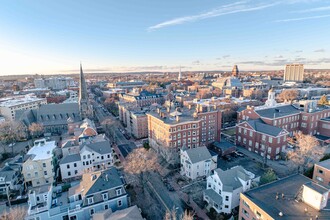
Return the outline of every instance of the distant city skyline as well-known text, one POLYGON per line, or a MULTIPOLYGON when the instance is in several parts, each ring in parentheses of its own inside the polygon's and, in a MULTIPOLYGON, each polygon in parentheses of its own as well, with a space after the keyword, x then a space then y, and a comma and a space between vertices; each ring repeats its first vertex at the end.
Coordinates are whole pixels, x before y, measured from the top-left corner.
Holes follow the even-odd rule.
POLYGON ((141 72, 145 71, 178 72, 181 65, 182 71, 200 71, 217 70, 230 71, 236 63, 240 71, 255 70, 283 70, 288 63, 303 63, 306 69, 330 69, 330 0, 272 0, 264 1, 258 0, 216 1, 206 0, 158 1, 142 0, 138 2, 132 0, 122 1, 107 0, 87 1, 68 1, 62 0, 47 2, 39 0, 29 1, 4 1, 0 10, 0 75, 39 74, 61 74, 79 72, 79 63, 82 62, 85 72, 141 72))

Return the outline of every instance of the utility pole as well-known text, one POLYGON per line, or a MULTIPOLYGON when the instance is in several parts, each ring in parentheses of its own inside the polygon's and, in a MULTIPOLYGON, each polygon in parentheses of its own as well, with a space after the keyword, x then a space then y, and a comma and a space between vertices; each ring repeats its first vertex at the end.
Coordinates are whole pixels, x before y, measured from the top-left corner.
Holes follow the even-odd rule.
POLYGON ((6 192, 8 201, 9 209, 11 208, 11 205, 9 193, 9 188, 8 190, 9 186, 7 184, 6 188, 6 192))

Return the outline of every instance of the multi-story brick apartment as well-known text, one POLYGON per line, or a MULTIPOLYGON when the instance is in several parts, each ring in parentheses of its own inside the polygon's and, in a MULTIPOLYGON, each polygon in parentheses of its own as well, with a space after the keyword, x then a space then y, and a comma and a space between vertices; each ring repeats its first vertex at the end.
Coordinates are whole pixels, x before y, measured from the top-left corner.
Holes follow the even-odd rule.
POLYGON ((303 175, 296 174, 262 186, 240 194, 239 220, 246 220, 265 219, 269 220, 286 219, 310 219, 317 220, 326 219, 330 219, 330 211, 325 210, 329 200, 328 199, 329 189, 318 184, 303 175))
POLYGON ((143 108, 142 111, 140 107, 136 107, 130 103, 120 103, 118 104, 119 110, 119 120, 127 127, 126 130, 131 133, 132 136, 137 139, 146 138, 148 135, 148 126, 147 117, 145 113, 150 109, 148 108, 143 108))
POLYGON ((268 99, 265 105, 257 107, 249 106, 245 109, 238 112, 238 121, 253 119, 260 119, 267 124, 270 125, 282 128, 288 131, 291 136, 295 132, 301 131, 304 134, 315 135, 323 129, 318 126, 320 119, 325 118, 330 116, 330 108, 326 107, 317 107, 315 101, 303 102, 292 104, 280 103, 276 103, 275 98, 275 92, 271 89, 268 95, 268 99))
POLYGON ((324 186, 329 187, 330 185, 330 159, 326 160, 321 162, 319 162, 314 165, 313 180, 324 186))
POLYGON ((263 156, 267 156, 268 159, 279 159, 281 153, 285 151, 287 144, 287 139, 288 133, 285 129, 266 124, 261 119, 252 120, 244 121, 236 125, 236 144, 244 147, 250 151, 252 151, 263 156))
POLYGON ((209 144, 215 141, 220 141, 221 137, 221 111, 217 106, 204 103, 196 104, 196 108, 191 107, 173 110, 169 106, 166 110, 158 108, 157 111, 152 111, 147 113, 148 119, 148 134, 150 147, 151 146, 170 163, 179 163, 179 152, 182 147, 193 148, 209 144))
POLYGON ((149 106, 155 103, 160 104, 160 105, 164 103, 164 98, 162 95, 158 94, 154 94, 147 91, 142 91, 139 93, 131 93, 133 94, 128 93, 119 95, 120 101, 125 102, 131 103, 135 106, 138 107, 142 107, 149 106))

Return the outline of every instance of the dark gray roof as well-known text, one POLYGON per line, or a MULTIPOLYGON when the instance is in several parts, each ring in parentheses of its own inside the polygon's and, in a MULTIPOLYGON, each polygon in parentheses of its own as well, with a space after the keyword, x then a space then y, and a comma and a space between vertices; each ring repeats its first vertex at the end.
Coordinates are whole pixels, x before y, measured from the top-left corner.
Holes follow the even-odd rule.
POLYGON ((10 181, 13 177, 13 176, 16 172, 16 171, 8 166, 4 166, 0 171, 0 177, 2 177, 6 180, 4 181, 10 181))
POLYGON ((225 140, 220 140, 222 141, 218 142, 217 141, 213 143, 212 144, 216 147, 222 150, 223 151, 224 151, 235 146, 235 145, 225 140))
POLYGON ((112 149, 109 141, 107 140, 103 140, 105 141, 102 141, 91 143, 84 145, 86 146, 92 150, 101 154, 107 154, 112 153, 112 149))
POLYGON ((260 119, 255 119, 257 120, 248 120, 247 122, 255 131, 267 134, 275 137, 279 135, 283 130, 282 128, 277 127, 270 125, 269 125, 265 123, 260 119))
POLYGON ((316 164, 329 170, 330 170, 330 159, 328 159, 317 163, 316 164))
POLYGON ((79 112, 79 107, 78 103, 62 103, 60 104, 51 104, 41 105, 38 110, 38 114, 40 115, 57 114, 74 113, 79 112))
POLYGON ((67 122, 68 118, 72 118, 75 122, 80 120, 80 116, 79 107, 78 103, 63 103, 59 104, 53 104, 41 105, 39 109, 37 111, 37 119, 38 123, 42 123, 44 126, 55 125, 63 125, 67 124, 67 122))
POLYGON ((236 189, 242 187, 242 185, 238 178, 243 179, 241 180, 246 181, 250 179, 249 175, 246 174, 246 172, 243 167, 239 166, 235 166, 237 167, 231 167, 233 168, 224 171, 219 168, 214 171, 218 174, 218 175, 223 185, 223 191, 231 192, 236 189))
POLYGON ((276 106, 276 107, 259 110, 256 110, 256 114, 257 112, 261 117, 270 118, 276 118, 291 115, 296 114, 302 112, 292 105, 285 105, 283 106, 276 106))
POLYGON ((189 156, 190 160, 192 163, 196 163, 198 162, 207 160, 212 158, 211 154, 207 148, 205 147, 196 147, 198 148, 193 148, 185 150, 184 150, 187 154, 189 156))
POLYGON ((323 211, 318 211, 303 202, 296 202, 295 200, 299 190, 300 190, 302 185, 312 180, 302 175, 296 174, 262 186, 251 190, 244 193, 243 194, 254 203, 268 214, 275 219, 282 219, 286 220, 297 219, 309 219, 313 216, 318 215, 319 219, 330 219, 330 212, 325 210, 323 211), (280 194, 284 193, 284 200, 280 195, 280 199, 276 199, 276 194, 280 194), (279 218, 279 213, 282 212, 283 216, 279 218), (306 214, 305 209, 309 211, 306 214))
POLYGON ((81 159, 81 158, 80 154, 72 154, 65 156, 60 162, 60 164, 72 163, 73 162, 80 161, 81 159))
POLYGON ((111 168, 107 170, 101 171, 101 175, 98 176, 97 180, 95 180, 94 184, 88 189, 87 190, 86 196, 92 194, 103 191, 109 189, 119 187, 124 185, 124 183, 118 172, 116 168, 112 167, 111 168))
POLYGON ((221 196, 222 195, 220 195, 212 189, 207 189, 204 191, 204 195, 207 196, 213 201, 220 206, 222 205, 222 200, 223 200, 221 196))

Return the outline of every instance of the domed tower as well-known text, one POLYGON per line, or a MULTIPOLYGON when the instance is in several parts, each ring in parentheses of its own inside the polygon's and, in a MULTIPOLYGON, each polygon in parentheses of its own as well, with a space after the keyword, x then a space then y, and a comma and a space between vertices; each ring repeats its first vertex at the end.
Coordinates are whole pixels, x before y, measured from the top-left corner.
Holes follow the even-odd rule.
POLYGON ((239 76, 239 72, 237 64, 236 66, 235 64, 232 70, 232 77, 234 77, 238 78, 239 76))
POLYGON ((268 98, 265 104, 267 106, 272 107, 276 105, 277 103, 275 99, 275 92, 273 88, 271 88, 268 93, 268 98))

